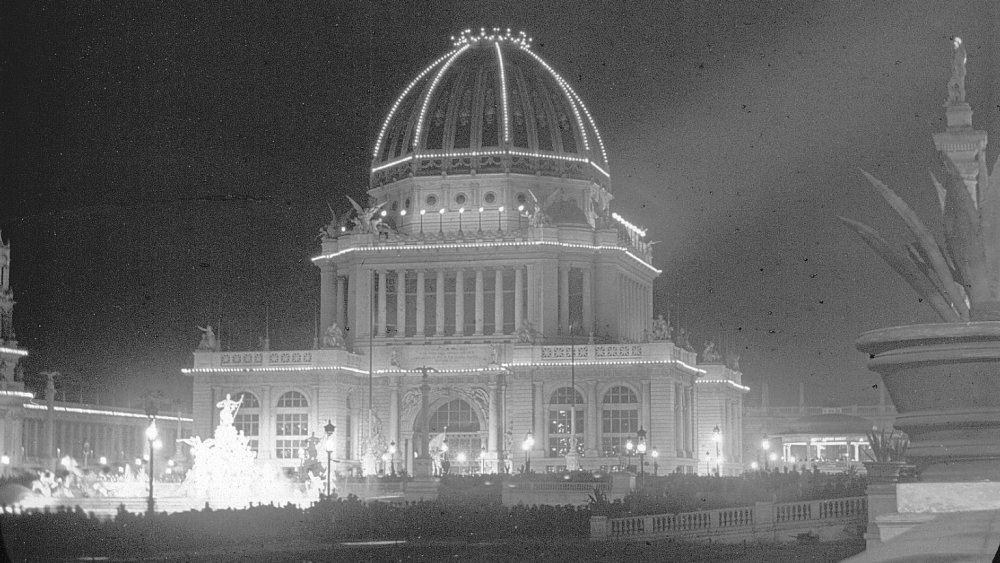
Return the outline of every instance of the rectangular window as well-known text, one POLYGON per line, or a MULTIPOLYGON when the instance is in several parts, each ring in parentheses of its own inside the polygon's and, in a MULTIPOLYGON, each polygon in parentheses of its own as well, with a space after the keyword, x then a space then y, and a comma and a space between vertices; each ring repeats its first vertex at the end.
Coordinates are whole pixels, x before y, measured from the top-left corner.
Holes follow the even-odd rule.
POLYGON ((276 457, 279 459, 297 459, 300 457, 300 453, 305 447, 305 440, 289 440, 284 439, 280 440, 276 440, 276 457))
POLYGON ((289 413, 287 414, 276 414, 276 436, 308 436, 308 414, 304 413, 289 413))
POLYGON ((633 434, 639 429, 638 420, 638 409, 632 409, 626 410, 606 409, 602 411, 602 433, 609 434, 633 434))
POLYGON ((249 439, 249 443, 251 448, 254 452, 258 452, 259 422, 259 414, 239 413, 234 418, 234 426, 237 431, 241 431, 245 437, 249 439))

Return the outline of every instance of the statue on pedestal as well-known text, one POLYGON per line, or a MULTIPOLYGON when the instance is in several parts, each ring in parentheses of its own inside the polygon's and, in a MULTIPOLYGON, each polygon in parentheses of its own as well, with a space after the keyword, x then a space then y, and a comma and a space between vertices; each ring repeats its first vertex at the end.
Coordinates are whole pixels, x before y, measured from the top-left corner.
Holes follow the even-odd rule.
POLYGON ((232 426, 237 412, 243 401, 243 396, 242 394, 239 401, 233 401, 230 394, 227 393, 225 399, 217 403, 216 407, 220 409, 219 418, 219 426, 232 426))
POLYGON ((651 341, 669 341, 671 337, 671 328, 661 313, 654 319, 652 325, 652 330, 651 341))
POLYGON ((722 361, 722 356, 716 348, 716 344, 712 340, 705 342, 705 347, 702 354, 702 361, 706 363, 718 363, 722 361))
POLYGON ((948 98, 946 103, 951 104, 958 104, 965 103, 965 84, 967 55, 966 50, 960 37, 955 37, 952 39, 954 47, 954 53, 952 67, 952 75, 948 83, 948 98))

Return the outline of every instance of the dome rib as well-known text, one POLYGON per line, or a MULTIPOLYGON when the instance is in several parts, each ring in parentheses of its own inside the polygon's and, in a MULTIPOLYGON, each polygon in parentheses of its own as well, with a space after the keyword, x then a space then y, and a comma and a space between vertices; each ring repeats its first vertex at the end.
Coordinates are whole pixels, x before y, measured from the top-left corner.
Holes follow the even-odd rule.
POLYGON ((406 87, 401 94, 397 97, 383 123, 373 151, 373 160, 377 161, 383 140, 384 142, 385 133, 401 103, 422 78, 434 68, 453 55, 461 49, 455 49, 440 57, 422 70, 406 87))
POLYGON ((571 178, 590 181, 611 189, 606 149, 593 117, 580 96, 557 71, 529 47, 530 39, 501 33, 472 35, 467 30, 450 50, 422 70, 395 100, 379 131, 372 157, 371 186, 378 186, 409 176, 501 172, 571 178))
POLYGON ((447 61, 441 68, 435 76, 425 95, 421 105, 421 109, 412 140, 412 147, 415 152, 423 146, 421 135, 428 105, 441 78, 448 69, 461 54, 467 50, 471 46, 467 44, 458 49, 447 61))

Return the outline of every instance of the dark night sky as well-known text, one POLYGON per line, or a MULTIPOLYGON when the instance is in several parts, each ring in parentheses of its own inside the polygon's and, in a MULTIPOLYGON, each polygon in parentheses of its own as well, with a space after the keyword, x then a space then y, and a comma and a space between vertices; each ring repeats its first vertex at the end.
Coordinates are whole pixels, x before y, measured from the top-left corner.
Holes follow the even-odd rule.
POLYGON ((362 196, 374 135, 394 97, 415 74, 450 46, 448 37, 468 27, 501 25, 533 34, 536 51, 574 84, 593 113, 608 146, 618 212, 649 229, 662 275, 656 284, 656 311, 670 310, 701 342, 713 336, 744 348, 742 367, 751 386, 769 378, 775 403, 795 403, 797 381, 805 381, 810 404, 873 403, 875 379, 852 344, 860 331, 934 318, 930 310, 835 218, 846 214, 902 237, 902 227, 856 169, 863 166, 897 189, 926 219, 935 211, 935 197, 926 172, 936 165, 931 134, 942 129, 953 34, 963 36, 969 51, 967 87, 978 127, 1000 136, 1000 1, 920 2, 490 2, 270 4, 41 2, 5 2, 2 15, 0 226, 13 247, 16 326, 29 376, 40 370, 62 371, 122 397, 158 389, 189 404, 191 383, 181 373, 200 337, 195 325, 222 321, 224 342, 234 348, 248 348, 264 330, 265 302, 270 304, 272 348, 308 348, 318 296, 318 273, 308 260, 318 252, 317 229, 327 218, 326 202, 346 210, 344 195, 362 196))

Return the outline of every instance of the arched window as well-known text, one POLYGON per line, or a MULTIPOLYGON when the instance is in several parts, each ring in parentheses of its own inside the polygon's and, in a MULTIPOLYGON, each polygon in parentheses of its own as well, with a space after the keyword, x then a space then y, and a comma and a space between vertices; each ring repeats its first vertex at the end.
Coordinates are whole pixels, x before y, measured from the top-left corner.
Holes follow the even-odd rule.
POLYGON ((639 427, 638 399, 635 393, 629 388, 625 386, 615 386, 608 390, 603 397, 602 420, 602 455, 608 457, 627 455, 625 444, 630 439, 634 440, 639 427))
POLYGON ((550 402, 548 435, 549 441, 546 456, 551 457, 565 456, 570 450, 570 439, 574 421, 570 419, 570 410, 574 411, 576 446, 577 453, 583 454, 585 447, 584 442, 585 402, 581 393, 568 387, 563 387, 558 389, 552 394, 550 402))
POLYGON ((296 391, 289 391, 280 396, 276 405, 277 411, 275 418, 275 454, 278 459, 289 459, 302 457, 302 452, 306 446, 308 435, 308 401, 305 396, 296 391))
POLYGON ((239 401, 243 401, 234 419, 233 424, 237 431, 241 431, 248 440, 250 448, 256 453, 259 447, 260 423, 260 405, 258 399, 253 393, 247 392, 238 392, 231 395, 239 401))
POLYGON ((483 445, 480 432, 480 422, 471 404, 463 399, 455 399, 442 405, 432 413, 429 422, 430 440, 444 433, 448 446, 446 457, 450 461, 455 472, 464 472, 464 467, 458 464, 459 457, 464 457, 467 465, 473 462, 478 463, 479 456, 483 445))

